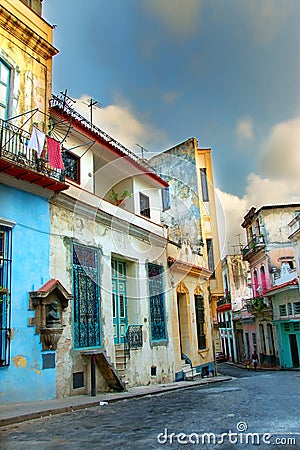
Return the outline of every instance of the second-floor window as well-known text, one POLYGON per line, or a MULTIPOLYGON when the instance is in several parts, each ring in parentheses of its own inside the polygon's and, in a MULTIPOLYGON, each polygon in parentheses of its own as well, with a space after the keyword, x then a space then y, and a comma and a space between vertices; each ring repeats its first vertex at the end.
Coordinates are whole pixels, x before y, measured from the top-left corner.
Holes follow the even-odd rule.
POLYGON ((148 218, 150 218, 150 201, 149 197, 144 194, 140 193, 140 214, 148 218))
POLYGON ((203 202, 208 202, 209 200, 208 186, 207 179, 207 175, 206 168, 200 168, 201 185, 202 189, 202 196, 203 202))
POLYGON ((213 240, 211 239, 206 239, 207 252, 208 260, 208 267, 211 272, 214 272, 215 268, 214 259, 213 240))
POLYGON ((10 89, 10 69, 0 58, 0 119, 6 120, 8 116, 9 91, 10 89))
POLYGON ((76 182, 79 183, 80 181, 80 158, 72 153, 68 151, 64 151, 62 154, 64 164, 65 168, 65 176, 71 180, 76 182))
POLYGON ((162 194, 162 199, 163 211, 170 209, 171 205, 170 200, 170 196, 169 187, 166 187, 161 190, 162 194))

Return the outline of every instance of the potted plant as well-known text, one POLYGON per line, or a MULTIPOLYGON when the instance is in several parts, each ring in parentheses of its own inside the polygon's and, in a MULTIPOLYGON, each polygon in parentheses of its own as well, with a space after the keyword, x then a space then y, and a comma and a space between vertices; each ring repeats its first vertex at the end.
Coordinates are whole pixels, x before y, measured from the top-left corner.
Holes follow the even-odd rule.
POLYGON ((2 286, 0 286, 0 298, 3 298, 4 295, 8 294, 8 289, 2 286))
POLYGON ((0 306, 3 301, 4 296, 8 294, 8 289, 2 286, 0 286, 0 306))
POLYGON ((112 189, 110 197, 111 201, 117 206, 121 205, 130 194, 131 193, 127 190, 125 190, 120 194, 114 191, 114 189, 112 189))

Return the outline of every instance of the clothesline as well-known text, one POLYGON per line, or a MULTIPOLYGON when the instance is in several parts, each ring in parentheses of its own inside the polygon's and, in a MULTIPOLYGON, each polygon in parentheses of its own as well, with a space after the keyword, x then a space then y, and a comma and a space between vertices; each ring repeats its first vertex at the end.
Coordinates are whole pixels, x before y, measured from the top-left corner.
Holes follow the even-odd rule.
POLYGON ((64 165, 61 152, 61 146, 60 142, 53 138, 49 136, 47 136, 35 126, 33 126, 31 136, 28 143, 28 147, 32 149, 37 151, 38 158, 40 157, 43 151, 46 139, 46 143, 48 152, 49 163, 53 168, 60 169, 64 169, 64 165))
MULTIPOLYGON (((36 113, 40 113, 49 119, 49 129, 47 134, 42 131, 38 128, 37 124, 33 124, 31 135, 27 145, 30 148, 37 151, 38 158, 42 155, 46 141, 48 151, 49 163, 52 167, 57 168, 64 169, 64 166, 62 156, 62 146, 67 137, 72 126, 70 123, 64 138, 59 140, 60 134, 55 131, 55 128, 66 122, 62 119, 55 122, 50 115, 42 111, 38 107, 22 114, 9 118, 7 121, 11 121, 27 114, 31 114, 29 118, 28 117, 21 127, 22 129, 36 113)), ((70 150, 83 146, 88 146, 85 152, 79 157, 82 158, 93 145, 97 141, 89 139, 89 142, 72 147, 70 150)), ((76 133, 83 134, 77 130, 76 130, 76 133)))

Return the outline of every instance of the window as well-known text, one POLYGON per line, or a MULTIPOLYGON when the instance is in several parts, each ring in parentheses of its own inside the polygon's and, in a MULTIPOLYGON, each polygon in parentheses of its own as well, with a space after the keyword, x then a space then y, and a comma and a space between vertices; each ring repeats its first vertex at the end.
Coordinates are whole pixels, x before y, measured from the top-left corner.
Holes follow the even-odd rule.
POLYGON ((9 365, 10 361, 10 339, 9 339, 11 315, 11 270, 12 260, 11 237, 11 228, 0 225, 0 367, 9 365))
POLYGON ((203 296, 199 295, 195 295, 195 299, 196 321, 197 330, 198 346, 198 350, 202 350, 206 348, 206 344, 205 325, 205 315, 204 300, 203 296))
POLYGON ((207 252, 208 258, 208 267, 211 272, 214 272, 215 268, 214 261, 213 244, 213 240, 211 239, 206 239, 207 252))
POLYGON ((291 303, 287 303, 287 311, 288 315, 292 315, 293 314, 292 305, 291 303))
POLYGON ((169 187, 166 187, 161 190, 162 196, 162 201, 163 211, 169 210, 171 206, 170 201, 170 196, 169 187))
POLYGON ((201 168, 200 171, 201 182, 202 192, 202 196, 203 202, 208 202, 209 200, 208 186, 207 179, 207 175, 206 168, 201 168))
POLYGON ((99 273, 99 261, 98 252, 96 249, 76 244, 73 244, 73 279, 74 301, 74 344, 75 348, 80 348, 99 347, 101 344, 100 329, 100 302, 99 273))
POLYGON ((256 268, 253 272, 253 297, 257 297, 259 295, 258 288, 259 284, 258 286, 258 274, 256 268))
POLYGON ((141 193, 140 194, 140 214, 146 217, 150 218, 150 201, 149 197, 141 193))
POLYGON ((279 306, 279 315, 282 316, 287 316, 287 311, 286 304, 282 304, 280 305, 279 306))
POLYGON ((264 328, 262 324, 259 324, 259 331, 260 337, 261 349, 262 353, 266 354, 266 346, 265 333, 264 328))
POLYGON ((165 318, 164 299, 164 295, 163 276, 162 275, 163 267, 158 265, 149 263, 148 266, 149 294, 150 296, 150 310, 151 332, 151 337, 152 341, 158 341, 166 339, 166 325, 165 318))
POLYGON ((257 343, 256 337, 256 333, 254 332, 252 332, 252 341, 253 347, 256 347, 257 343))
POLYGON ((6 120, 8 116, 9 91, 10 87, 10 69, 0 58, 0 119, 6 120))
POLYGON ((260 270, 261 274, 261 281, 262 289, 262 293, 265 293, 267 289, 266 278, 265 270, 264 266, 261 266, 260 270))
POLYGON ((73 181, 74 181, 78 183, 80 182, 80 158, 72 153, 68 151, 63 151, 62 156, 65 168, 65 176, 73 181))
POLYGON ((296 315, 300 315, 300 302, 295 302, 293 303, 294 309, 294 314, 296 315))

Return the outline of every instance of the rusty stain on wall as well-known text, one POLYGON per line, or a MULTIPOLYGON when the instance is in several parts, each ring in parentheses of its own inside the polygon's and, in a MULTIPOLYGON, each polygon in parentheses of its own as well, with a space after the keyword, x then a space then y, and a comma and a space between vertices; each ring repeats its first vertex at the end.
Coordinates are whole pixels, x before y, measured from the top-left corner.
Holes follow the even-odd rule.
POLYGON ((27 358, 21 355, 18 355, 13 358, 12 359, 14 363, 14 365, 18 368, 26 368, 27 366, 27 358))

